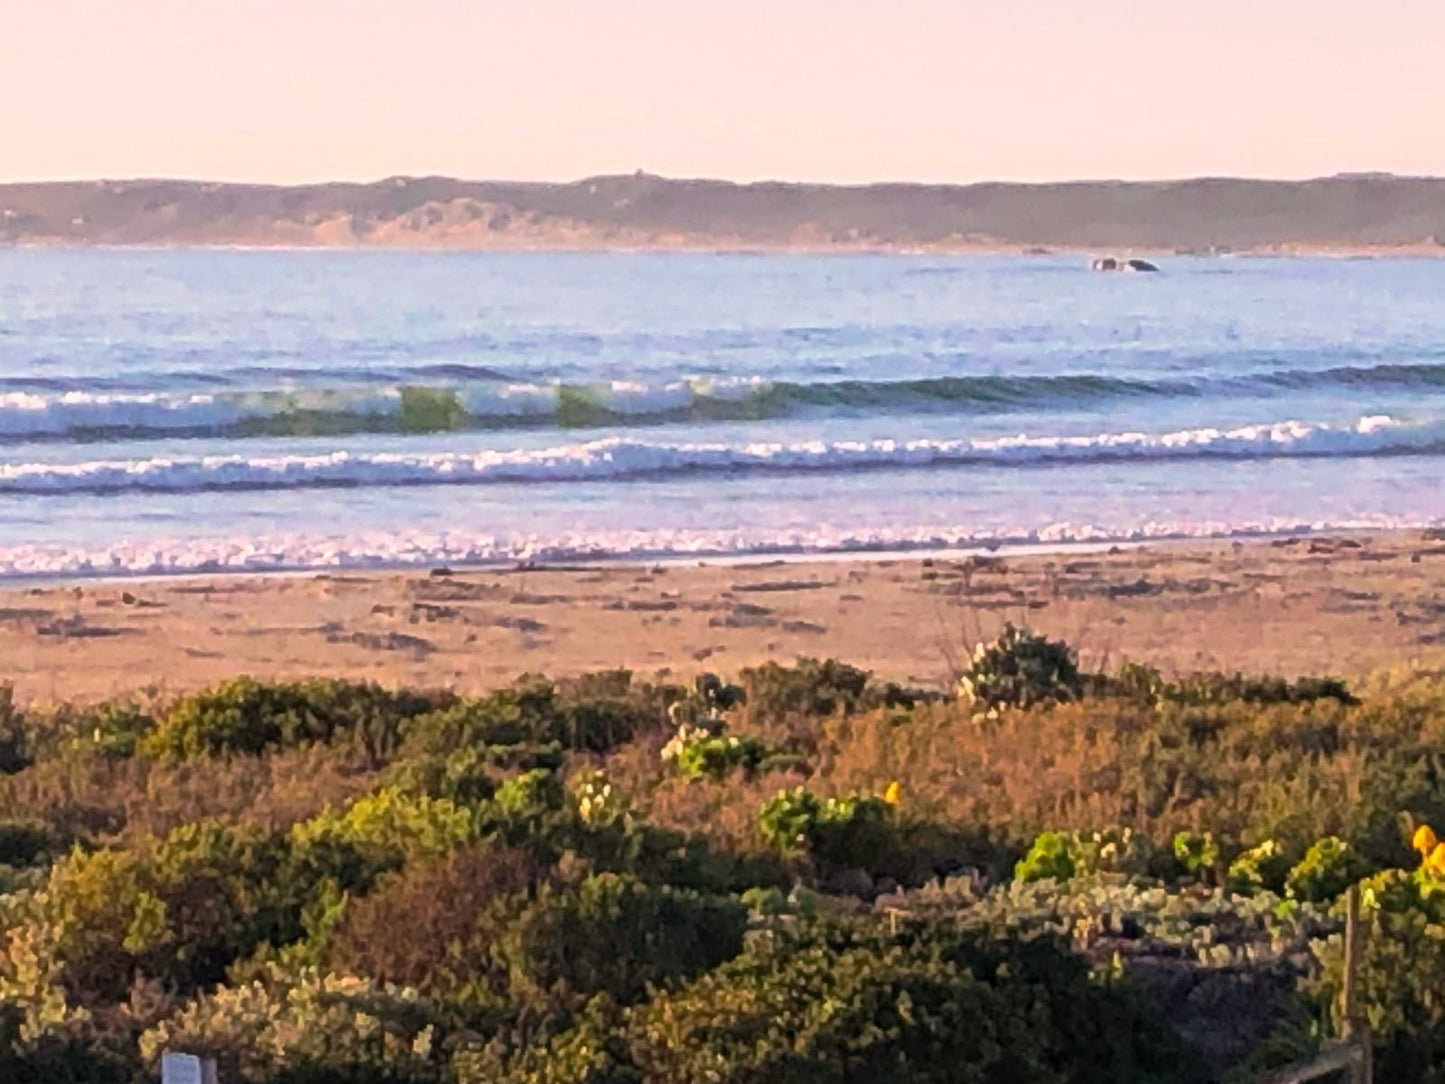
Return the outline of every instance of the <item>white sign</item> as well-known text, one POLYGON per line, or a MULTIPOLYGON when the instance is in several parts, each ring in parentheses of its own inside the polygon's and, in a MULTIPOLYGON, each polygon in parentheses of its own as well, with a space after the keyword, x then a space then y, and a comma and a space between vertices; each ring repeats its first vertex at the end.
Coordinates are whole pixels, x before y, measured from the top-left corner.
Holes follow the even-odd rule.
POLYGON ((218 1084, 214 1060, 183 1053, 166 1052, 162 1054, 161 1075, 162 1084, 218 1084))

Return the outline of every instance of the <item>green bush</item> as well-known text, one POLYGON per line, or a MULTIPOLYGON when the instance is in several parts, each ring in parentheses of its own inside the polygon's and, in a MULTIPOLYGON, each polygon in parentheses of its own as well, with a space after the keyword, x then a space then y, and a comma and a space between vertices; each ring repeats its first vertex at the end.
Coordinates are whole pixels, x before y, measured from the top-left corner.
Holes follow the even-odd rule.
POLYGON ((603 753, 630 739, 637 731, 661 720, 666 692, 646 685, 634 688, 629 671, 606 671, 581 677, 564 689, 538 675, 524 675, 509 687, 481 697, 464 698, 411 722, 401 755, 408 758, 424 755, 446 755, 463 746, 494 749, 494 758, 505 758, 508 747, 534 749, 554 744, 560 749, 603 753))
POLYGON ((739 957, 676 991, 660 993, 628 1012, 595 1004, 573 1029, 544 1048, 523 1053, 502 1080, 510 1084, 570 1081, 591 1084, 631 1081, 647 1084, 708 1080, 723 1084, 811 1084, 818 1081, 975 1082, 1011 1081, 1020 1084, 1080 1084, 1101 1080, 1163 1084, 1204 1079, 1198 1061, 1127 992, 1092 980, 1086 965, 1052 940, 979 942, 945 927, 912 928, 893 937, 872 927, 811 923, 795 934, 772 933, 753 942, 739 957))
POLYGON ((824 717, 839 713, 849 713, 864 705, 864 694, 871 674, 833 659, 821 660, 801 656, 794 667, 787 667, 771 662, 741 672, 740 677, 751 712, 758 718, 776 720, 798 715, 824 717))
POLYGON ((326 679, 297 682, 265 683, 241 676, 179 701, 140 743, 140 752, 157 759, 175 761, 197 756, 254 755, 272 748, 284 748, 332 740, 341 735, 352 736, 373 760, 380 760, 398 746, 407 721, 436 707, 433 699, 404 692, 391 692, 373 684, 326 679))
MULTIPOLYGON (((1370 1022, 1376 1080, 1407 1081, 1434 1084, 1441 1080, 1445 1057, 1445 1005, 1440 996, 1445 987, 1445 881, 1423 868, 1412 873, 1398 869, 1379 872, 1362 883, 1362 914, 1370 928, 1366 938, 1357 994, 1370 1022)), ((1344 938, 1339 934, 1312 944, 1323 970, 1311 988, 1323 1013, 1333 1016, 1335 1027, 1342 1025, 1339 1006, 1343 976, 1344 938)))
POLYGON ((1228 868, 1227 883, 1234 892, 1248 893, 1265 891, 1282 896, 1293 863, 1287 852, 1275 840, 1269 839, 1237 856, 1228 868))
POLYGON ((356 801, 339 812, 327 812, 291 828, 290 839, 299 851, 320 846, 341 846, 357 852, 377 873, 395 868, 416 857, 438 858, 477 836, 480 827, 477 813, 448 799, 408 794, 389 786, 356 801))
POLYGON ((1062 882, 1099 873, 1117 873, 1136 876, 1148 875, 1156 862, 1155 849, 1147 837, 1129 828, 1111 828, 1093 832, 1044 832, 1039 834, 1029 850, 1014 868, 1014 879, 1023 882, 1051 879, 1062 882))
POLYGON ((182 992, 220 981, 230 963, 265 943, 281 945, 302 935, 301 914, 315 886, 289 861, 285 839, 255 830, 238 831, 199 822, 181 827, 164 838, 127 851, 74 852, 57 862, 34 892, 7 897, 2 920, 11 940, 0 958, 0 1000, 10 1000, 34 1018, 53 1014, 60 1005, 92 1007, 122 1000, 142 973, 182 992))
POLYGON ((1052 640, 1008 623, 995 641, 977 644, 968 669, 957 681, 960 695, 992 710, 1006 707, 1023 708, 1048 701, 1076 699, 1084 685, 1074 653, 1064 642, 1052 640))
POLYGON ((144 1063, 155 1067, 163 1051, 179 1049, 217 1058, 220 1080, 241 1084, 444 1084, 446 1063, 440 1021, 422 998, 407 989, 379 986, 358 978, 307 971, 293 976, 277 971, 263 980, 220 989, 200 997, 146 1031, 138 1043, 144 1063))
POLYGON ((712 673, 704 673, 696 678, 689 694, 671 703, 668 708, 668 719, 680 729, 686 727, 712 730, 720 726, 725 714, 741 706, 746 700, 746 693, 741 687, 726 683, 712 673))
POLYGON ((880 797, 859 795, 821 799, 800 785, 790 791, 781 791, 760 808, 758 818, 760 828, 768 844, 781 854, 805 853, 832 867, 876 872, 888 869, 895 858, 899 843, 891 821, 892 807, 880 797))
POLYGON ((1363 859, 1344 841, 1336 837, 1327 837, 1317 841, 1308 849, 1300 862, 1291 869, 1285 880, 1285 892, 1290 898, 1310 902, 1327 902, 1339 896, 1350 885, 1368 872, 1363 859))
POLYGON ((1241 674, 1205 673, 1188 675, 1173 681, 1166 680, 1157 668, 1127 661, 1112 675, 1103 675, 1090 679, 1091 692, 1135 700, 1156 706, 1169 703, 1187 706, 1200 706, 1244 703, 1262 706, 1285 704, 1296 705, 1328 700, 1344 705, 1355 705, 1358 701, 1343 682, 1334 678, 1303 678, 1293 682, 1277 677, 1254 677, 1241 674))
POLYGON ((751 773, 768 757, 767 747, 755 739, 726 735, 684 723, 662 749, 661 758, 666 762, 674 762, 680 774, 689 779, 706 779, 720 780, 735 770, 751 773))
POLYGON ((578 1008, 592 996, 603 992, 622 1005, 636 1000, 651 986, 697 974, 733 957, 740 950, 748 914, 736 900, 710 897, 664 885, 650 885, 629 876, 603 873, 588 877, 572 889, 556 889, 544 884, 518 915, 498 928, 493 950, 508 978, 513 996, 530 1005, 578 1008))
POLYGON ((1189 873, 1197 876, 1214 870, 1219 863, 1220 854, 1218 845, 1211 832, 1181 831, 1174 836, 1172 843, 1173 853, 1180 866, 1189 873))
POLYGON ((681 1080, 1193 1080, 1193 1060, 1158 1023, 1170 1019, 1214 1070, 1262 1068, 1291 1046, 1302 1053, 1327 1032, 1287 1029, 1326 1016, 1338 986, 1339 891, 1362 874, 1371 932, 1364 995, 1388 1079, 1433 1081, 1444 1056, 1445 852, 1421 822, 1445 823, 1445 683, 1432 673, 1378 680, 1358 705, 1336 684, 1200 676, 1169 683, 1147 667, 1073 684, 1066 673, 1036 684, 1026 664, 996 688, 1031 688, 1019 709, 994 714, 962 702, 886 710, 913 697, 832 661, 750 670, 746 708, 739 689, 708 675, 690 687, 640 684, 619 670, 554 683, 532 676, 484 697, 429 697, 343 682, 229 683, 177 703, 154 724, 140 702, 0 713, 0 945, 0 1079, 128 1084, 155 1076, 146 1059, 168 1041, 219 1053, 242 1084, 665 1083, 681 1080), (812 782, 761 802, 754 777, 778 763, 773 733, 805 759, 812 782), (678 730, 671 771, 656 762, 662 727, 678 730), (1020 826, 1049 826, 1024 853, 1020 826), (725 780, 723 785, 681 786, 675 774, 725 780), (1236 857, 1228 840, 1264 841, 1236 857))
POLYGON ((1075 876, 1076 870, 1075 858, 1078 848, 1075 834, 1066 832, 1043 832, 1037 836, 1029 850, 1014 868, 1014 879, 1023 883, 1048 879, 1062 882, 1070 880, 1075 876))
POLYGON ((30 765, 32 760, 28 753, 25 728, 25 716, 14 703, 13 687, 7 683, 0 683, 0 774, 12 774, 30 765))

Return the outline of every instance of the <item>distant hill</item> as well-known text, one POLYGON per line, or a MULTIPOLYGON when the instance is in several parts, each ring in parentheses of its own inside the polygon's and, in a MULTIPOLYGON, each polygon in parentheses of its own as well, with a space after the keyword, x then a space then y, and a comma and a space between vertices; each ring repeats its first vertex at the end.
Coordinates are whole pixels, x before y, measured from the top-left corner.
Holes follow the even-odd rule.
POLYGON ((155 180, 103 181, 0 185, 0 243, 158 245, 177 244, 589 249, 643 247, 651 248, 929 250, 1068 248, 1203 251, 1403 250, 1445 254, 1445 179, 1356 174, 1297 182, 1213 178, 1165 182, 988 183, 960 186, 897 184, 854 186, 678 180, 639 174, 597 177, 564 184, 465 181, 438 177, 389 179, 373 183, 270 186, 155 180))

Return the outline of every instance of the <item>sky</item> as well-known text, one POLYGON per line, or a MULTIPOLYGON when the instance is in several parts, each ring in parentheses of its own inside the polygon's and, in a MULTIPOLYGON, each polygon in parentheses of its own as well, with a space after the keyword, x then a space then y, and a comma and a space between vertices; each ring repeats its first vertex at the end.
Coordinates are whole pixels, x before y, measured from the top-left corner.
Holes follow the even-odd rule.
POLYGON ((159 176, 283 183, 441 174, 481 179, 561 180, 641 169, 671 176, 858 182, 884 180, 951 182, 1233 175, 1303 178, 1353 170, 1445 175, 1445 0, 715 0, 0 0, 0 181, 159 176))

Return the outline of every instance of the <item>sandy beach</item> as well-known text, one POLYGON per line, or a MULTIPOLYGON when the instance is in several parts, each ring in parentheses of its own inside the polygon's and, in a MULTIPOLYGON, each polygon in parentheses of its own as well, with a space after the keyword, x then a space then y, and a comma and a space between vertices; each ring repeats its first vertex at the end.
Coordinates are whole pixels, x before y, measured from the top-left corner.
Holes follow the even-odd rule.
POLYGON ((598 668, 627 667, 644 676, 683 676, 706 669, 727 673, 767 660, 788 661, 799 655, 834 656, 912 685, 942 687, 967 647, 1012 619, 1078 644, 1084 663, 1113 665, 1124 658, 1150 662, 1169 672, 1209 670, 1357 676, 1381 666, 1445 660, 1445 539, 1434 532, 1059 552, 1043 554, 679 566, 400 571, 363 574, 237 575, 14 586, 0 592, 0 646, 7 679, 22 702, 91 701, 147 688, 169 696, 242 673, 274 678, 321 674, 474 691, 495 687, 528 670, 561 676, 598 668))

